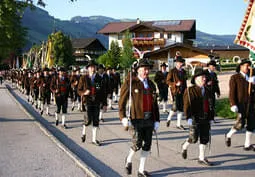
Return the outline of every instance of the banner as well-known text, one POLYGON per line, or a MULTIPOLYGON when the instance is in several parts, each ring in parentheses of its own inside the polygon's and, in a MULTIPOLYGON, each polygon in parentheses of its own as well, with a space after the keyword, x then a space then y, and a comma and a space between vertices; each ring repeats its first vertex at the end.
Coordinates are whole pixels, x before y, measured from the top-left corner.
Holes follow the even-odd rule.
POLYGON ((53 48, 51 40, 48 40, 47 50, 46 61, 49 69, 50 68, 52 67, 54 63, 54 59, 52 53, 52 46, 53 48))
POLYGON ((238 34, 237 35, 235 39, 234 43, 247 48, 251 50, 249 51, 255 52, 255 7, 254 0, 250 0, 246 11, 244 19, 238 34))

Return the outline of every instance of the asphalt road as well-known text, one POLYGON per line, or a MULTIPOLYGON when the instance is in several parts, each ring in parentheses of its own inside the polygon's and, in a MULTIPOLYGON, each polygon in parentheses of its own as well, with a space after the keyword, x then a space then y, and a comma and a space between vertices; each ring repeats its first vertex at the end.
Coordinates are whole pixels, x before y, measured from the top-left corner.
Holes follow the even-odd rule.
MULTIPOLYGON (((205 167, 197 164, 198 150, 198 144, 191 145, 188 151, 188 160, 183 160, 181 156, 181 145, 188 135, 188 131, 182 131, 175 128, 175 120, 173 120, 169 128, 165 127, 167 115, 161 112, 161 125, 158 134, 160 153, 159 158, 157 155, 155 136, 153 138, 153 143, 151 153, 146 163, 146 170, 150 172, 153 176, 195 177, 213 177, 217 176, 232 177, 239 177, 241 176, 254 177, 255 171, 255 152, 247 152, 243 150, 245 131, 242 131, 232 137, 232 147, 226 147, 224 143, 224 135, 233 124, 233 120, 215 118, 219 122, 212 126, 212 141, 210 151, 208 146, 206 155, 215 165, 211 167, 205 167)), ((76 110, 72 112, 69 105, 67 120, 68 129, 63 129, 54 125, 54 117, 45 115, 41 116, 26 100, 23 94, 15 89, 11 91, 16 98, 35 119, 29 123, 34 124, 39 124, 46 128, 50 134, 52 134, 65 147, 67 152, 72 152, 71 158, 74 157, 82 164, 79 165, 83 170, 89 167, 100 176, 125 176, 124 165, 124 160, 131 144, 129 132, 125 132, 118 118, 118 110, 117 103, 113 105, 116 110, 109 110, 104 115, 106 121, 100 124, 99 139, 102 143, 101 148, 91 144, 91 126, 89 129, 86 142, 82 143, 80 137, 81 137, 83 113, 76 110)), ((140 153, 139 151, 134 157, 133 162, 133 176, 137 175, 140 153)), ((41 153, 41 150, 35 144, 31 151, 35 153, 41 153)), ((6 161, 0 160, 0 172, 7 168, 3 165, 6 161)), ((66 162, 62 159, 56 159, 56 164, 63 164, 66 162)), ((2 148, 2 141, 9 141, 5 140, 6 136, 2 136, 2 126, 1 129, 1 150, 2 148)), ((14 101, 12 104, 13 110, 19 107, 14 101)), ((4 123, 8 125, 12 123, 7 121, 0 121, 0 126, 4 123)), ((16 166, 15 169, 16 173, 24 171, 16 166)), ((0 111, 8 109, 1 103, 0 111)), ((52 114, 55 110, 55 106, 52 104, 50 108, 52 114)), ((19 122, 19 127, 28 122, 26 121, 19 122)), ((19 143, 23 144, 25 140, 15 142, 17 147, 19 143)), ((41 132, 40 128, 35 126, 35 131, 41 132)), ((4 118, 9 116, 10 112, 6 112, 4 118)), ((8 128, 5 132, 5 134, 13 129, 8 128)), ((33 153, 27 155, 31 160, 33 153)), ((187 127, 186 123, 183 119, 183 125, 187 127)), ((7 145, 4 145, 4 149, 9 149, 7 145)), ((0 155, 6 151, 0 150, 0 155)), ((39 136, 43 136, 43 134, 39 132, 39 136)), ((45 140, 50 136, 44 136, 45 140)), ((254 136, 251 142, 255 142, 254 136)), ((44 141, 52 142, 49 139, 44 141)), ((38 135, 34 135, 36 140, 38 135)), ((60 149, 60 154, 64 153, 60 149)), ((56 150, 55 145, 52 149, 56 150)), ((225 77, 229 78, 229 74, 225 77)), ((2 100, 8 99, 4 97, 2 100)), ((38 157, 40 161, 43 159, 38 157)), ((53 175, 45 175, 48 176, 55 176, 53 175)))
POLYGON ((0 177, 40 177, 45 176, 57 177, 61 176, 78 177, 84 177, 85 175, 84 171, 76 165, 74 161, 47 136, 43 132, 38 125, 35 120, 28 115, 24 111, 4 86, 0 86, 0 157, 0 177))

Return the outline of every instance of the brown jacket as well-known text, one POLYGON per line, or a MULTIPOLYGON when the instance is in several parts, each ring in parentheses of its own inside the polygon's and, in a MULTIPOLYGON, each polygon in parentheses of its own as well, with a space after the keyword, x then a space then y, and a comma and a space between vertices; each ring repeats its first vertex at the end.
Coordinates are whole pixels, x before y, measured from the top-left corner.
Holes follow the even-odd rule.
MULTIPOLYGON (((232 75, 229 82, 229 89, 230 87, 229 96, 230 106, 237 105, 239 110, 239 113, 243 108, 246 109, 242 106, 245 106, 248 102, 249 98, 248 93, 249 82, 246 81, 244 77, 241 73, 237 73, 237 74, 232 75)), ((252 98, 251 100, 253 100, 252 98)))
POLYGON ((81 96, 83 105, 84 104, 102 104, 103 106, 107 106, 107 86, 104 82, 104 78, 102 77, 97 73, 96 72, 94 79, 95 92, 94 95, 85 95, 83 94, 87 91, 85 90, 89 90, 91 91, 93 85, 89 76, 87 75, 85 75, 81 76, 79 81, 78 88, 78 94, 81 96), (94 96, 94 100, 93 98, 94 96))
POLYGON ((176 67, 174 68, 168 73, 166 81, 169 86, 171 90, 172 95, 176 95, 177 93, 182 94, 183 94, 185 90, 187 87, 187 75, 185 70, 183 69, 182 68, 182 73, 180 77, 179 72, 177 68, 176 67), (180 80, 181 84, 180 86, 176 86, 176 85, 180 80))
MULTIPOLYGON (((132 89, 131 96, 132 94, 131 111, 131 119, 142 119, 144 118, 143 105, 143 83, 137 78, 139 77, 134 77, 132 81, 132 89)), ((119 112, 120 120, 122 120, 122 118, 127 117, 126 114, 126 106, 129 98, 129 94, 130 82, 129 78, 125 80, 125 81, 121 88, 120 98, 119 103, 119 112)), ((153 91, 153 117, 154 121, 160 121, 159 114, 159 110, 156 95, 156 87, 154 83, 150 80, 148 80, 149 89, 150 87, 153 91)))
POLYGON ((205 88, 205 92, 204 96, 202 96, 202 92, 200 87, 196 86, 191 86, 193 87, 189 87, 185 90, 183 98, 184 102, 184 114, 186 115, 186 119, 192 118, 197 120, 198 119, 203 118, 205 117, 205 113, 204 108, 205 102, 203 101, 207 100, 208 102, 208 110, 206 118, 208 120, 212 120, 214 119, 214 115, 212 101, 212 95, 210 89, 209 90, 206 86, 205 88))

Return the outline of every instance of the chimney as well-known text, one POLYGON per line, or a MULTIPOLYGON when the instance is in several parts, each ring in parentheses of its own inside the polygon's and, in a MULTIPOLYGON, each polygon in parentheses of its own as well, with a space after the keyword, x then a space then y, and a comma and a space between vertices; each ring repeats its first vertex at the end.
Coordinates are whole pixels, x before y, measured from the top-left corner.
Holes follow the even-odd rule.
POLYGON ((137 18, 137 24, 140 24, 141 22, 139 18, 137 18))

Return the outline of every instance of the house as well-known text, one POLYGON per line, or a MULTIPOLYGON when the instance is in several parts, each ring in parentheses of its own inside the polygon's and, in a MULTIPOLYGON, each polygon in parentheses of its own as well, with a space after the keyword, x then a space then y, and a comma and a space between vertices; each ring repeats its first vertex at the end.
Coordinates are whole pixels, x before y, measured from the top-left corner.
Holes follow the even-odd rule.
POLYGON ((208 52, 208 53, 212 51, 220 56, 220 58, 230 60, 235 60, 243 58, 248 58, 250 53, 249 49, 246 48, 238 45, 234 45, 230 46, 198 46, 199 48, 208 52))
MULTIPOLYGON (((170 68, 174 67, 174 63, 173 60, 176 55, 177 52, 180 52, 183 58, 185 58, 187 64, 193 65, 197 65, 206 66, 206 63, 210 61, 210 59, 208 56, 208 52, 199 48, 193 46, 189 44, 181 43, 174 43, 174 44, 167 46, 158 50, 157 50, 150 52, 144 54, 144 57, 149 58, 153 60, 157 60, 163 62, 167 62, 170 68)), ((156 68, 159 68, 160 62, 155 62, 156 68)))
POLYGON ((72 39, 72 44, 74 49, 74 53, 76 64, 81 65, 86 65, 88 60, 91 58, 92 59, 96 59, 101 55, 105 53, 106 53, 107 50, 98 39, 94 38, 81 38, 77 39, 72 39))
POLYGON ((126 32, 129 31, 133 46, 140 52, 149 52, 157 50, 169 45, 176 43, 188 43, 192 44, 191 40, 196 38, 196 20, 175 20, 153 21, 144 21, 144 22, 137 18, 137 21, 129 22, 113 22, 106 25, 100 30, 96 33, 107 35, 109 36, 109 47, 112 41, 118 41, 120 47, 122 47, 122 40, 126 32))

